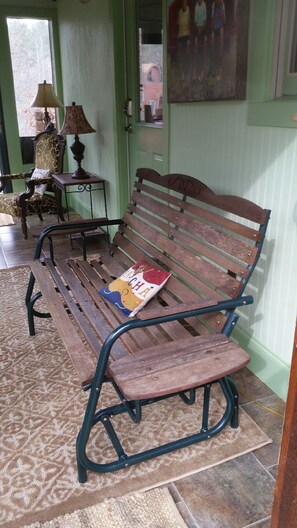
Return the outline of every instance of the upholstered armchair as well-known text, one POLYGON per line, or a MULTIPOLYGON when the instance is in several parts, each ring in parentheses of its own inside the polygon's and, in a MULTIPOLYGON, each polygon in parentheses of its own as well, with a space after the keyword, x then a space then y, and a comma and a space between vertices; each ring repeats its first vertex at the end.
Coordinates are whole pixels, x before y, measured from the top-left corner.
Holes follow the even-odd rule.
POLYGON ((38 215, 41 221, 43 220, 42 214, 46 214, 57 213, 62 220, 64 220, 62 213, 56 201, 54 190, 52 184, 52 174, 63 172, 63 159, 65 147, 65 140, 53 130, 48 130, 38 134, 34 140, 34 167, 30 172, 5 175, 0 176, 0 192, 5 190, 5 186, 9 181, 18 180, 24 180, 27 189, 23 192, 2 193, 0 196, 0 212, 8 214, 14 217, 20 218, 22 230, 25 239, 28 238, 27 216, 38 215))

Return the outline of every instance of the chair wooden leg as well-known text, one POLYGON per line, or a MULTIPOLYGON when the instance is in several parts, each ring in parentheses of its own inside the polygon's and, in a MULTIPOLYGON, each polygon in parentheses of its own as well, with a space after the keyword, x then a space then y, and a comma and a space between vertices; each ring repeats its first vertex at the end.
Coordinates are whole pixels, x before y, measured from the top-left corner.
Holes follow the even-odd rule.
POLYGON ((61 208, 60 209, 59 208, 57 212, 57 216, 58 222, 60 219, 63 223, 65 220, 65 218, 63 213, 63 209, 61 208))
POLYGON ((21 220, 21 224, 22 232, 25 240, 26 239, 28 238, 28 233, 26 217, 23 217, 22 215, 21 220))

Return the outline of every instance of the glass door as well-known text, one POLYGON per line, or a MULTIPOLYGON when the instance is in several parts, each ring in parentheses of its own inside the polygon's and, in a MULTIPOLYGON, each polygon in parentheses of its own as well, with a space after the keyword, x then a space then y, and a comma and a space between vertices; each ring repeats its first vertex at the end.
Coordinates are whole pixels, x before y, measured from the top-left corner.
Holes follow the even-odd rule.
POLYGON ((164 119, 163 76, 163 33, 162 0, 125 0, 126 61, 127 99, 125 108, 126 116, 126 128, 129 162, 129 191, 131 192, 137 168, 142 167, 152 168, 162 174, 167 173, 166 158, 166 144, 167 127, 164 119))

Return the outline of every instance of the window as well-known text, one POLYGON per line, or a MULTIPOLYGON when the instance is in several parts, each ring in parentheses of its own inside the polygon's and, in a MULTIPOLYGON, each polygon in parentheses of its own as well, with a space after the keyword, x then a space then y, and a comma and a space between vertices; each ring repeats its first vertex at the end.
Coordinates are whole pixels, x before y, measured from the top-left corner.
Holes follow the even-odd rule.
POLYGON ((296 122, 291 119, 296 112, 297 88, 296 59, 297 55, 296 20, 297 0, 279 0, 272 2, 268 0, 261 0, 261 2, 254 2, 251 14, 252 20, 249 47, 249 61, 248 96, 249 100, 248 109, 248 124, 251 125, 296 128, 296 122))
POLYGON ((279 37, 276 42, 276 57, 277 61, 276 82, 275 97, 293 96, 297 96, 297 34, 296 30, 297 18, 297 0, 281 0, 279 4, 279 12, 278 16, 279 26, 279 37))
POLYGON ((162 2, 158 1, 154 2, 148 2, 144 0, 137 0, 137 21, 138 33, 139 55, 139 76, 140 94, 139 98, 140 106, 140 110, 139 121, 145 121, 152 122, 156 124, 162 124, 163 115, 163 54, 162 31, 162 2))
MULTIPOLYGON (((19 135, 24 137, 33 136, 44 129, 43 116, 43 109, 30 108, 30 105, 37 93, 38 83, 42 83, 45 79, 47 83, 53 83, 53 65, 51 47, 51 23, 48 19, 22 18, 16 18, 8 17, 7 20, 12 67, 16 106, 19 131, 19 135)), ((50 109, 49 112, 54 123, 56 121, 54 109, 50 109)))

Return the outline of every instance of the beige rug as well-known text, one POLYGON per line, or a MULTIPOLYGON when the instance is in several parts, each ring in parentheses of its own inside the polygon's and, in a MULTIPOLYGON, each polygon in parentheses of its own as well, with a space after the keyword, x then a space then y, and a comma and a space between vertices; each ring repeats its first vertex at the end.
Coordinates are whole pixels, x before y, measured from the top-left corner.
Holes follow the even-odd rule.
POLYGON ((122 497, 115 499, 107 499, 98 505, 92 506, 91 507, 58 517, 53 520, 43 523, 35 523, 25 528, 188 528, 180 514, 168 489, 166 488, 157 488, 150 491, 144 492, 136 492, 128 496, 122 497))
POLYGON ((14 225, 15 223, 12 216, 7 214, 1 213, 0 214, 0 227, 10 225, 14 225))
MULTIPOLYGON (((140 464, 112 473, 99 474, 89 473, 88 483, 82 485, 77 482, 75 455, 75 440, 82 418, 88 395, 80 390, 72 365, 51 321, 47 319, 37 321, 37 335, 33 338, 28 336, 24 299, 29 272, 27 267, 0 271, 1 309, 0 313, 1 357, 0 412, 1 417, 0 448, 0 528, 15 528, 34 522, 43 522, 65 513, 97 504, 108 498, 121 496, 138 491, 150 489, 223 462, 267 444, 270 440, 248 415, 241 411, 240 426, 236 431, 228 427, 219 435, 210 440, 140 464)), ((167 401, 153 405, 154 411, 144 408, 142 424, 136 425, 123 416, 116 416, 116 427, 126 450, 130 454, 133 444, 139 451, 149 445, 156 445, 160 439, 173 439, 182 431, 186 434, 194 431, 200 415, 200 405, 186 407, 177 397, 174 402, 167 401)), ((103 456, 107 461, 111 455, 102 431, 92 435, 88 451, 96 457, 103 456)), ((212 400, 211 411, 214 417, 220 413, 221 403, 219 393, 215 393, 212 400)), ((105 398, 109 402, 118 400, 111 389, 106 389, 105 398)))

